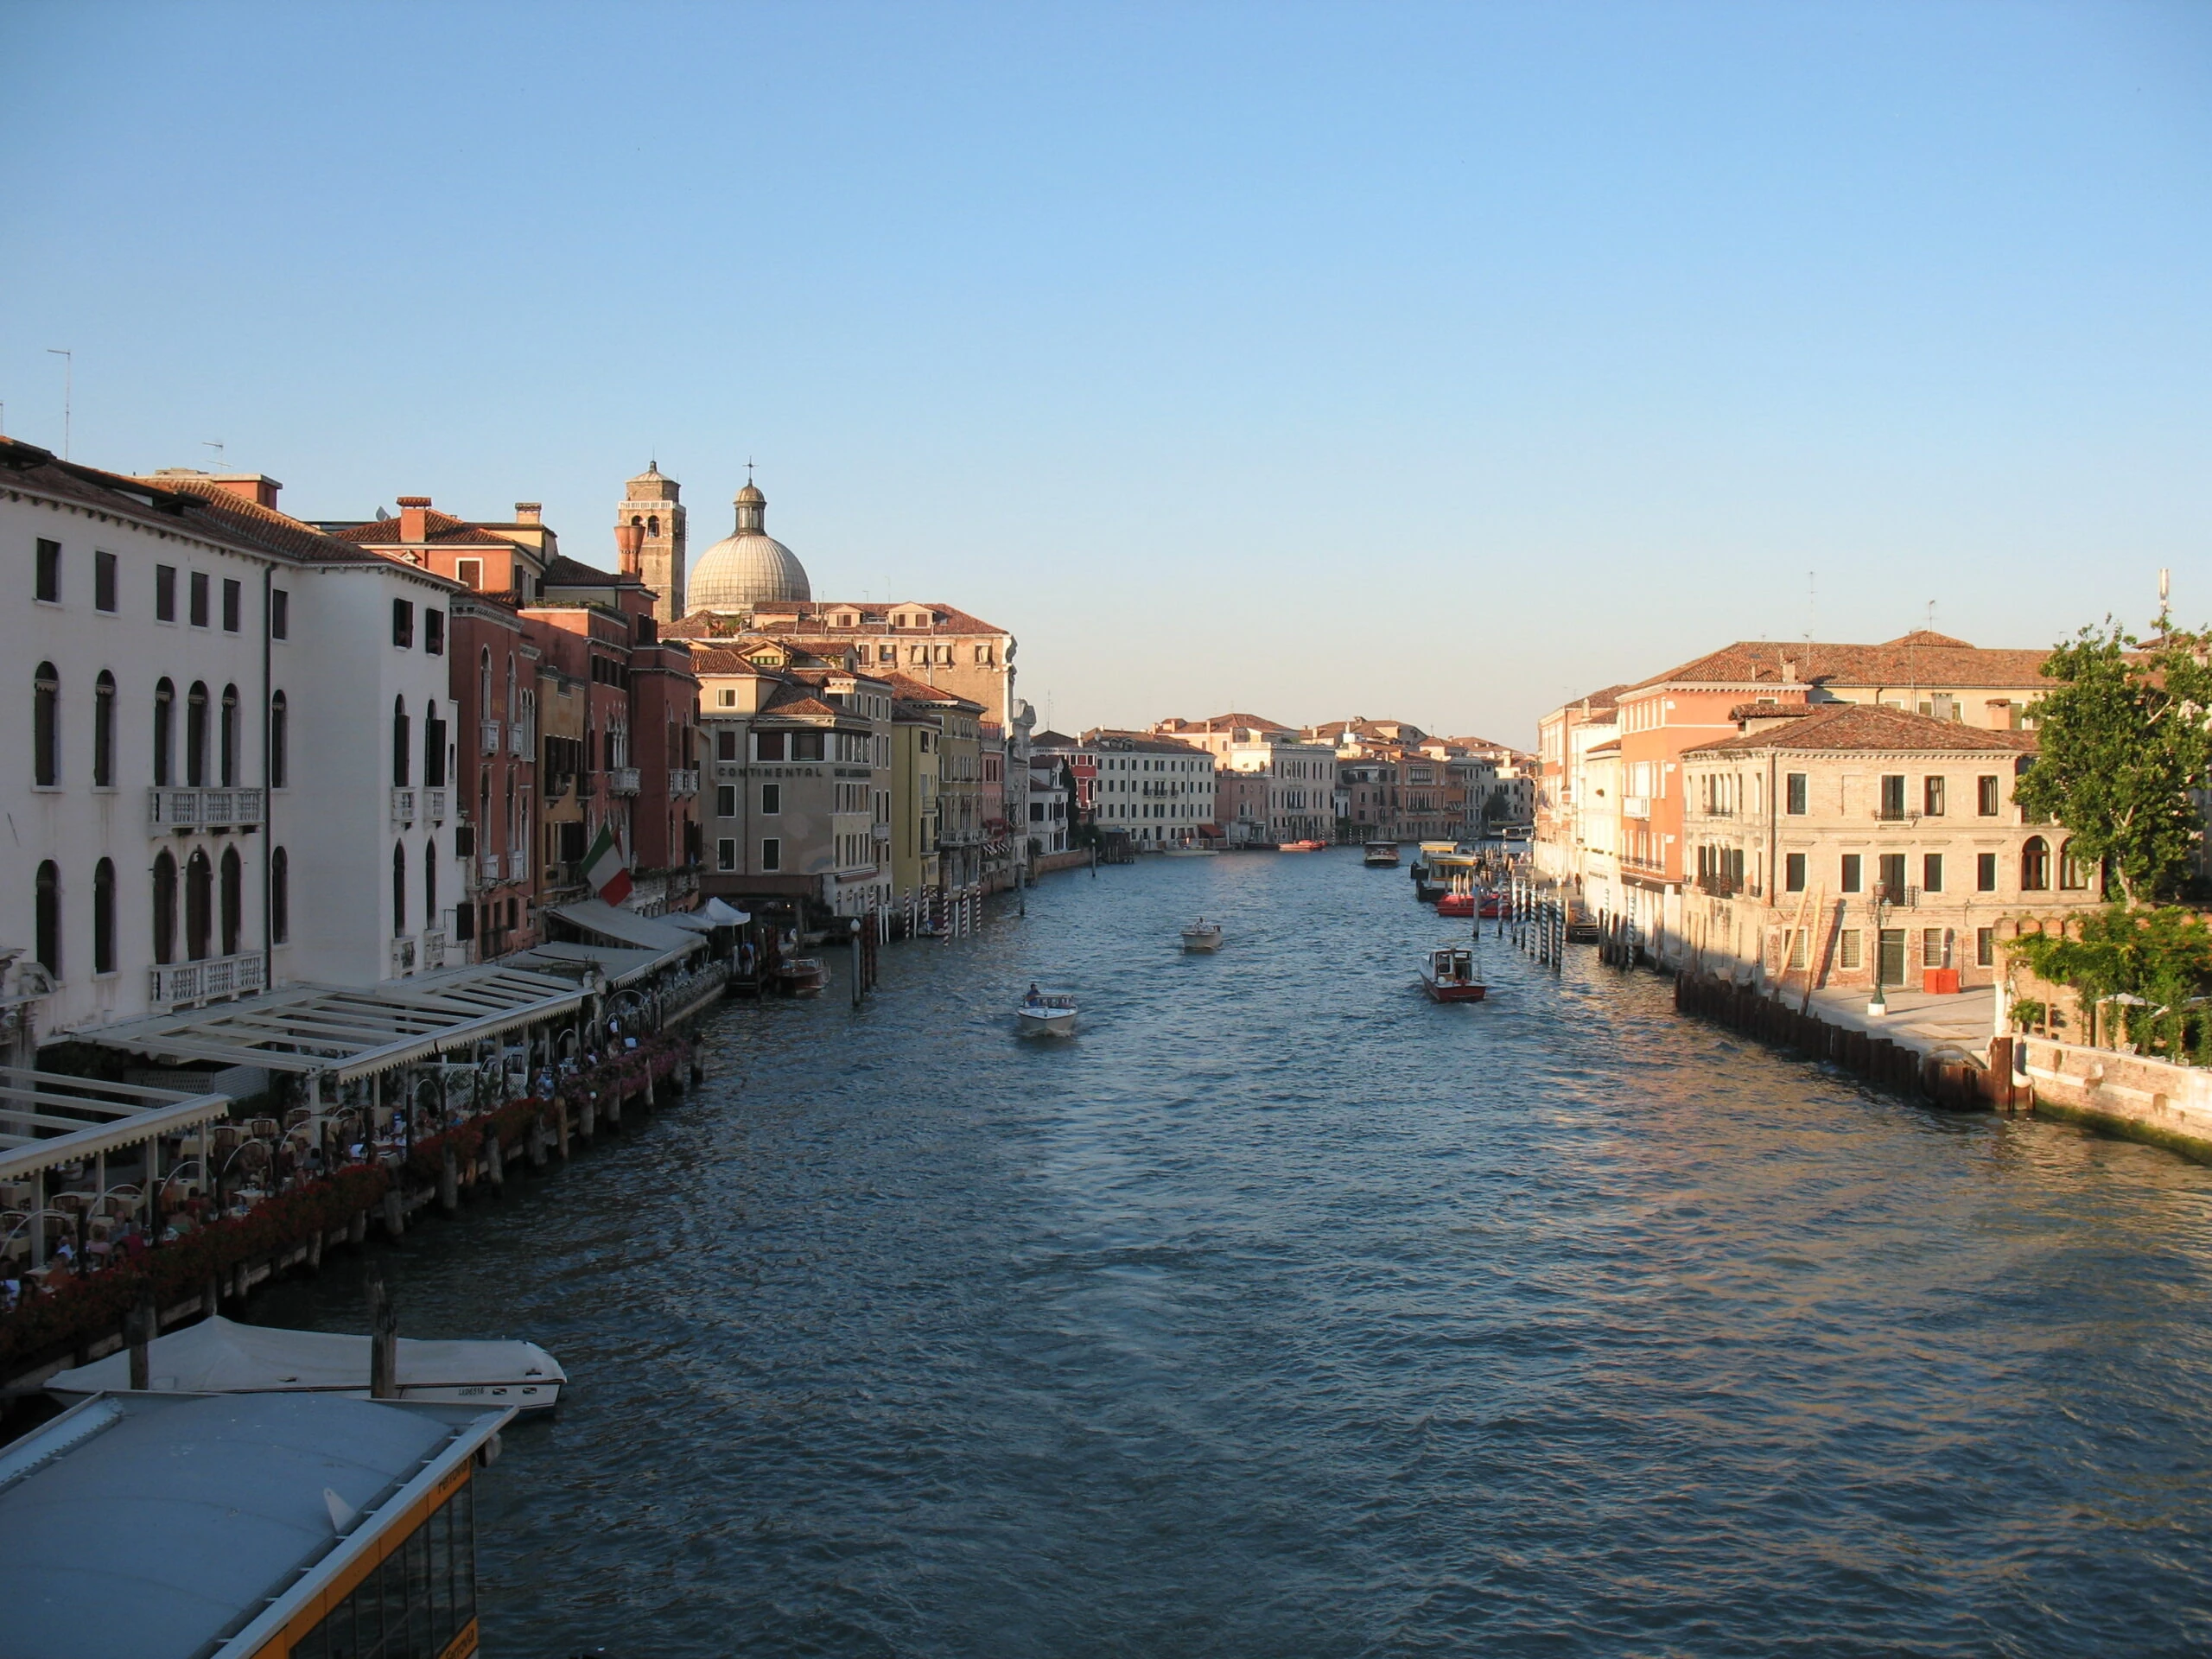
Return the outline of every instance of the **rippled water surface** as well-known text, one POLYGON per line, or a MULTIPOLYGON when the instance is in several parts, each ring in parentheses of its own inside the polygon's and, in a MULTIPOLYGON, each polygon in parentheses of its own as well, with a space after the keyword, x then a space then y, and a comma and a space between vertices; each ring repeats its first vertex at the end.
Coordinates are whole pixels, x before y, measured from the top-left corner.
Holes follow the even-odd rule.
MULTIPOLYGON (((1335 854, 1177 860, 1052 878, 969 941, 890 948, 880 995, 855 1014, 839 983, 819 1002, 731 1005, 714 1020, 715 1078, 620 1141, 408 1238, 392 1283, 410 1334, 526 1334, 556 1351, 575 1379, 558 1422, 518 1428, 480 1489, 487 1656, 789 1654, 974 1656, 2120 1654, 2209 1647, 2206 1454, 2212 1171, 2050 1124, 1938 1116, 1675 1016, 1664 982, 1574 959, 1557 980, 1485 938, 1491 1003, 1440 1009, 1411 988, 1418 950, 1459 929, 1414 906, 1406 878, 1335 854), (1081 1035, 1058 1045, 1018 1042, 1010 1006, 1033 978, 1082 997, 1081 1035), (1228 925, 1218 957, 1179 956, 1177 925, 1201 909, 1228 925)), ((365 1329, 358 1271, 346 1263, 263 1303, 257 1318, 365 1329)))

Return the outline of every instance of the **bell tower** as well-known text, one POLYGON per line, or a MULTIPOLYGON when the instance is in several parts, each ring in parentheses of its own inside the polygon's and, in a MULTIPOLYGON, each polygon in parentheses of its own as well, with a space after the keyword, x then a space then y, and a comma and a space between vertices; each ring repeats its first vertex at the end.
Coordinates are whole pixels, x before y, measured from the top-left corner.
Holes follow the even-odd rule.
POLYGON ((655 461, 645 472, 627 480, 625 499, 618 513, 617 530, 634 528, 643 531, 637 557, 639 577, 655 594, 654 616, 664 625, 685 615, 686 511, 680 503, 680 484, 659 474, 655 461))

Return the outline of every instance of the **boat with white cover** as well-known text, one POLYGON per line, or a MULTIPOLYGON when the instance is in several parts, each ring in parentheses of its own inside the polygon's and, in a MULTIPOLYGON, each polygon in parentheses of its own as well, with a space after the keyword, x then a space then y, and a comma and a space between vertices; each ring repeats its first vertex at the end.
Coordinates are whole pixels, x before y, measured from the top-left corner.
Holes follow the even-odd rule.
POLYGON ((1065 1036, 1073 1034, 1077 1020, 1077 1001, 1071 995, 1040 993, 1034 986, 1016 1010, 1018 1032, 1023 1036, 1065 1036))
POLYGON ((1183 927, 1180 935, 1183 949, 1188 951, 1211 952, 1219 949, 1223 938, 1223 930, 1218 923, 1209 922, 1200 916, 1192 924, 1183 927))
MULTIPOLYGON (((254 1326, 213 1316, 153 1340, 148 1345, 148 1376, 152 1392, 229 1394, 296 1392, 369 1398, 372 1339, 367 1336, 254 1326)), ((539 1345, 518 1339, 439 1340, 398 1338, 396 1375, 400 1400, 446 1404, 510 1406, 526 1413, 553 1408, 567 1380, 563 1368, 539 1345)), ((71 1400, 102 1392, 129 1392, 130 1354, 127 1348, 99 1361, 58 1373, 46 1384, 48 1391, 71 1400)))

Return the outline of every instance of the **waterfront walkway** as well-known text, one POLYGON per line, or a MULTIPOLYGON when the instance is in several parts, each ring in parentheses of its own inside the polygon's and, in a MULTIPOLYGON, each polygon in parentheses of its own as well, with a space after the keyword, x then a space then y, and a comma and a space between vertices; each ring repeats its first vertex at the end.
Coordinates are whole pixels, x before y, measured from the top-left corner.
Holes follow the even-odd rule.
POLYGON ((1827 1024, 1883 1038, 1925 1056, 1954 1050, 1979 1060, 1986 1059, 1994 1022, 1994 988, 1986 987, 1950 995, 1936 995, 1902 988, 1890 988, 1885 993, 1889 1013, 1877 1017, 1867 1013, 1868 993, 1862 989, 1831 989, 1815 992, 1808 1012, 1827 1024))

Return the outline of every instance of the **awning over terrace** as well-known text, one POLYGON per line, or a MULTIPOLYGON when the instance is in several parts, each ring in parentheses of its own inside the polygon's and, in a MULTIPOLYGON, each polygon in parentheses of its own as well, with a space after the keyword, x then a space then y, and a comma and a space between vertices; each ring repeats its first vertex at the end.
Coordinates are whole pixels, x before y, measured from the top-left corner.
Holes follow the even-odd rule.
POLYGON ((582 1004, 586 992, 575 983, 494 963, 454 969, 356 989, 302 986, 240 1001, 77 1033, 75 1039, 166 1061, 248 1065, 297 1074, 323 1074, 341 1084, 429 1058, 563 1014, 582 1004))
POLYGON ((226 1094, 199 1095, 16 1068, 0 1068, 0 1181, 21 1180, 53 1166, 138 1145, 227 1116, 232 1102, 226 1094))
POLYGON ((654 950, 660 953, 680 952, 686 953, 707 948, 703 938, 658 918, 652 918, 594 899, 550 908, 550 914, 573 927, 615 945, 654 950))

